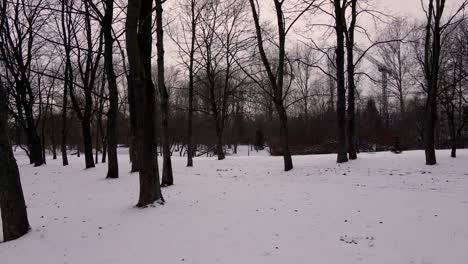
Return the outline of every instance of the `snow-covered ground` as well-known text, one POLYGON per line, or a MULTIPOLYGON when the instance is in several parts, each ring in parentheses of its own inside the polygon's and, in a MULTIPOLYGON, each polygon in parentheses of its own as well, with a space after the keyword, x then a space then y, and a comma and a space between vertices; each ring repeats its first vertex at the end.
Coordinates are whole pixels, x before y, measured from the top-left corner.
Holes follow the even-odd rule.
POLYGON ((162 190, 168 203, 154 208, 138 209, 134 207, 138 196, 138 174, 129 174, 128 155, 119 154, 121 178, 114 180, 105 180, 106 164, 98 164, 96 169, 83 170, 83 158, 70 157, 71 165, 63 168, 59 161, 48 160, 48 166, 35 168, 28 164, 24 156, 17 155, 32 229, 27 235, 15 241, 0 244, 0 264, 28 263, 46 264, 65 263, 71 264, 192 263, 206 264, 217 263, 242 263, 347 264, 358 263, 381 264, 465 264, 468 260, 468 150, 459 151, 459 158, 451 159, 447 151, 438 151, 438 166, 425 166, 423 151, 412 151, 397 155, 389 153, 360 154, 358 160, 341 165, 335 164, 335 155, 299 156, 293 157, 295 168, 289 172, 283 172, 282 158, 263 155, 245 156, 245 148, 243 153, 218 162, 215 157, 195 159, 195 168, 185 168, 185 158, 173 157, 173 165, 176 185, 162 190))

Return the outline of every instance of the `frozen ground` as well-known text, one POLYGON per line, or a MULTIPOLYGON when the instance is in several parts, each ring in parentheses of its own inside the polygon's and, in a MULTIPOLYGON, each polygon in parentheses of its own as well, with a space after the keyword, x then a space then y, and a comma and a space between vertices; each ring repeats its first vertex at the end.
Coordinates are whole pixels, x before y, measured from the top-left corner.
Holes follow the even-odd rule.
POLYGON ((240 154, 219 162, 214 158, 196 158, 194 168, 185 168, 185 158, 174 157, 173 163, 176 185, 162 190, 168 203, 154 208, 138 209, 133 207, 137 200, 138 184, 137 174, 129 174, 128 155, 119 155, 121 178, 116 180, 105 180, 106 164, 99 164, 96 169, 83 170, 83 158, 71 157, 71 165, 65 168, 57 161, 48 160, 49 165, 38 168, 28 165, 24 157, 17 155, 32 229, 25 237, 12 242, 0 244, 0 263, 72 264, 191 263, 207 264, 216 263, 242 263, 347 264, 358 263, 381 264, 466 264, 468 259, 468 151, 460 151, 457 159, 448 158, 448 151, 438 151, 438 166, 424 166, 423 151, 412 151, 397 155, 389 153, 361 154, 359 160, 340 165, 335 164, 335 155, 302 156, 293 157, 295 169, 287 173, 282 171, 282 158, 262 155, 247 157, 240 154))

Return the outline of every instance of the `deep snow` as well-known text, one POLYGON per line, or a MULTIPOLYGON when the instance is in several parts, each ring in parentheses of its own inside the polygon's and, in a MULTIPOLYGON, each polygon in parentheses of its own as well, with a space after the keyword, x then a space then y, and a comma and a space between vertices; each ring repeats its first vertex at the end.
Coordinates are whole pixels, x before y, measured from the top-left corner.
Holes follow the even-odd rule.
POLYGON ((138 196, 138 175, 129 173, 128 157, 123 149, 119 156, 120 178, 116 180, 105 180, 107 164, 98 164, 97 168, 85 170, 83 158, 70 157, 71 166, 62 167, 60 160, 49 160, 46 166, 35 168, 28 164, 23 155, 17 155, 32 230, 25 236, 15 241, 0 244, 0 264, 19 263, 69 264, 192 263, 206 264, 215 263, 286 263, 349 264, 353 263, 392 264, 408 263, 421 264, 466 264, 468 259, 468 150, 461 150, 457 159, 449 158, 449 151, 438 151, 438 166, 425 166, 423 151, 412 151, 397 155, 389 153, 360 154, 358 160, 341 165, 335 164, 335 155, 293 156, 295 168, 289 172, 283 172, 282 158, 254 152, 254 156, 229 156, 223 161, 204 157, 195 159, 193 168, 185 168, 186 158, 172 157, 176 185, 163 190, 167 203, 154 208, 138 209, 134 207, 138 196))

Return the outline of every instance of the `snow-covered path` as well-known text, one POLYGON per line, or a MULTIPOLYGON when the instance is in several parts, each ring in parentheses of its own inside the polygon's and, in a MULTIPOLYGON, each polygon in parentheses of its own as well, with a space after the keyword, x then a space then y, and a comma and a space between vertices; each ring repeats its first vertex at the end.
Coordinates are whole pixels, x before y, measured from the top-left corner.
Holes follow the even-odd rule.
POLYGON ((213 158, 196 158, 194 168, 185 168, 185 158, 174 157, 173 164, 176 185, 162 190, 167 202, 164 206, 144 209, 134 208, 138 194, 138 174, 129 174, 128 155, 119 155, 121 178, 116 180, 105 180, 106 164, 100 164, 94 169, 84 170, 83 159, 71 158, 71 165, 63 168, 58 161, 48 160, 49 165, 38 168, 28 165, 23 156, 18 159, 32 230, 24 237, 12 242, 0 244, 0 264, 28 263, 61 264, 200 263, 242 263, 347 264, 358 263, 381 264, 430 264, 466 264, 468 259, 468 151, 461 150, 457 159, 449 158, 449 151, 438 151, 438 166, 425 166, 423 151, 412 151, 397 155, 389 153, 361 154, 358 160, 342 165, 335 164, 335 155, 293 156, 295 168, 292 172, 282 172, 282 157, 256 156, 229 156, 225 161, 218 161, 213 158))

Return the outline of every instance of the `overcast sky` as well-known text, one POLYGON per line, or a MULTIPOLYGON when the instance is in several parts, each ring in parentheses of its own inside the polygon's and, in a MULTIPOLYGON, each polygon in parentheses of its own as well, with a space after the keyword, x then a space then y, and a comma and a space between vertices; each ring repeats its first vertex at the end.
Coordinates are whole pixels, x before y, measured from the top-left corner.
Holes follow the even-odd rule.
MULTIPOLYGON (((377 4, 382 7, 392 12, 393 13, 397 13, 404 14, 409 16, 413 16, 422 17, 424 13, 423 13, 420 0, 373 0, 377 4)), ((447 10, 447 14, 452 13, 454 7, 460 5, 464 0, 446 0, 447 10)), ((427 1, 423 1, 426 3, 427 1)))

